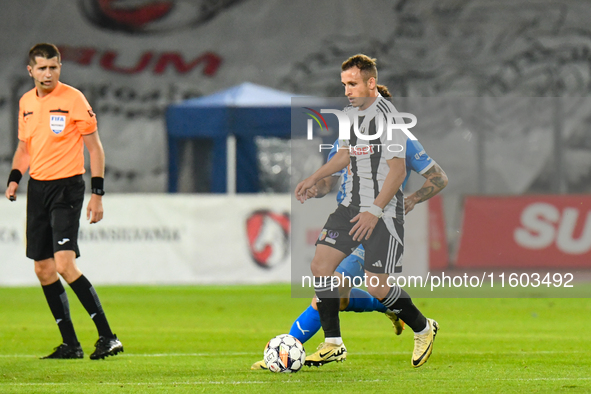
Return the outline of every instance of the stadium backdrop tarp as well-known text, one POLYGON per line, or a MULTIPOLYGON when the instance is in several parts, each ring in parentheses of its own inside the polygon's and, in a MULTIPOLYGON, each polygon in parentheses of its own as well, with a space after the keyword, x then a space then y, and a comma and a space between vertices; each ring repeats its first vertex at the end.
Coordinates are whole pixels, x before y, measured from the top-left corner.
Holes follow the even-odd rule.
MULTIPOLYGON (((308 269, 314 249, 314 241, 323 224, 307 227, 296 221, 290 228, 291 195, 281 194, 270 195, 264 194, 224 196, 217 195, 155 194, 110 194, 104 198, 105 217, 100 223, 90 225, 83 218, 80 231, 81 256, 77 262, 84 273, 96 284, 252 284, 289 282, 292 274, 291 263, 308 269), (301 259, 294 260, 292 250, 299 247, 301 259)), ((0 286, 38 286, 31 259, 25 258, 25 215, 26 199, 23 195, 16 203, 0 203, 0 286)), ((412 213, 414 219, 405 225, 405 259, 407 268, 426 272, 428 263, 427 226, 428 222, 426 204, 419 204, 412 213)), ((322 221, 337 204, 333 197, 310 202, 310 208, 317 208, 316 218, 322 221)))
MULTIPOLYGON (((132 194, 112 194, 104 197, 105 217, 100 223, 90 225, 84 218, 81 222, 79 242, 82 255, 77 262, 83 272, 97 284, 254 284, 274 282, 288 282, 290 278, 289 226, 285 230, 285 222, 270 220, 271 217, 289 218, 290 200, 286 195, 203 196, 155 194, 148 195, 132 194), (258 252, 260 264, 255 263, 252 251, 258 252), (275 214, 264 216, 258 221, 260 214, 266 212, 275 214)), ((16 203, 0 205, 0 285, 38 285, 31 260, 25 257, 25 215, 26 199, 23 195, 16 203)), ((86 195, 85 207, 90 195, 86 195)))
MULTIPOLYGON (((100 135, 107 155, 106 183, 108 192, 163 193, 168 189, 167 139, 164 114, 168 104, 207 94, 247 81, 297 93, 326 97, 343 95, 339 74, 341 61, 360 51, 378 59, 379 81, 388 86, 395 96, 415 97, 466 98, 458 107, 468 114, 479 96, 519 98, 528 97, 568 97, 563 107, 548 112, 550 121, 533 128, 524 118, 522 109, 509 101, 501 112, 483 105, 487 116, 457 116, 452 112, 428 109, 434 121, 421 129, 419 139, 428 152, 445 170, 451 180, 443 194, 450 246, 455 252, 460 235, 463 195, 477 193, 514 194, 549 191, 545 184, 568 184, 568 191, 588 193, 591 162, 589 148, 591 73, 591 9, 588 2, 577 0, 477 0, 457 1, 423 0, 401 2, 373 1, 370 8, 363 2, 349 0, 301 1, 268 0, 166 1, 171 10, 150 15, 151 2, 86 0, 5 1, 0 16, 0 49, 3 65, 0 69, 0 179, 7 179, 16 141, 15 118, 20 95, 33 86, 25 68, 27 50, 35 43, 48 40, 62 49, 63 81, 84 91, 98 116, 100 135), (499 127, 490 120, 507 119, 513 123, 507 127, 499 127), (147 10, 148 18, 128 18, 147 10)), ((421 186, 422 177, 411 177, 409 184, 411 191, 421 186)))
POLYGON ((166 114, 169 166, 168 192, 174 192, 178 190, 180 143, 183 139, 202 138, 211 138, 214 142, 213 147, 210 180, 210 190, 214 193, 226 193, 227 165, 226 161, 227 149, 226 143, 228 135, 234 135, 236 139, 236 191, 240 193, 254 193, 259 191, 259 183, 257 159, 257 147, 254 140, 256 136, 289 138, 291 131, 291 100, 292 94, 250 83, 245 83, 207 96, 186 100, 168 107, 166 114))
MULTIPOLYGON (((420 0, 409 2, 372 1, 370 7, 359 1, 340 0, 287 2, 282 0, 222 0, 214 2, 166 0, 171 9, 165 13, 148 14, 151 2, 82 0, 4 1, 0 20, 2 64, 0 78, 0 178, 7 178, 16 139, 13 119, 17 112, 14 101, 33 85, 25 69, 27 49, 41 40, 56 43, 63 51, 63 81, 83 90, 94 107, 107 157, 108 183, 110 192, 167 192, 167 140, 164 118, 165 108, 171 103, 225 89, 247 81, 301 94, 332 98, 343 93, 339 77, 341 61, 360 51, 378 59, 380 83, 386 84, 395 95, 414 97, 459 97, 490 96, 537 97, 563 95, 586 98, 591 88, 590 24, 591 10, 587 2, 577 0, 551 1, 480 0, 460 1, 420 0), (130 21, 129 15, 144 12, 149 16, 130 21)), ((427 150, 456 181, 449 183, 445 196, 478 192, 476 133, 481 127, 489 137, 482 143, 486 156, 486 192, 517 194, 525 192, 539 175, 549 172, 543 166, 553 158, 552 125, 530 132, 518 123, 520 116, 511 116, 520 127, 504 133, 485 123, 475 128, 455 117, 447 125, 435 124, 422 130, 420 140, 427 150), (498 149, 499 143, 526 152, 537 149, 516 175, 510 153, 498 149)), ((589 156, 575 141, 564 155, 569 183, 580 183, 591 167, 589 156)), ((584 120, 589 112, 587 103, 581 114, 568 115, 572 125, 563 128, 565 140, 576 134, 582 139, 588 129, 584 120)), ((447 210, 460 204, 445 201, 447 210)))

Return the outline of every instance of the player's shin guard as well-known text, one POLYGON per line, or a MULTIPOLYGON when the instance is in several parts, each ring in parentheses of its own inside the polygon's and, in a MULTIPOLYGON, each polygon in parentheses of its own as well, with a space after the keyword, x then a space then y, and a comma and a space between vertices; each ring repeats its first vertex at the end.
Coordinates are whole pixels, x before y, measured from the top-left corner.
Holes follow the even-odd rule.
POLYGON ((289 334, 295 337, 303 344, 316 334, 321 327, 320 319, 318 311, 316 310, 310 305, 294 322, 290 330, 289 334))
POLYGON ((341 336, 340 330, 339 311, 340 303, 338 277, 314 277, 314 284, 317 300, 317 306, 323 330, 326 338, 336 338, 341 336))
POLYGON ((381 301, 388 309, 392 311, 415 332, 419 332, 425 329, 427 322, 426 318, 423 315, 416 307, 413 303, 408 293, 399 287, 394 285, 390 290, 387 296, 381 301))
POLYGON ((350 293, 348 306, 343 311, 366 312, 376 311, 384 313, 387 311, 387 308, 378 300, 365 291, 357 288, 353 288, 350 293))
POLYGON ((81 275, 78 279, 69 284, 86 310, 89 314, 96 326, 99 334, 98 336, 110 338, 114 336, 111 330, 105 315, 101 304, 97 294, 94 288, 84 275, 81 275))
POLYGON ((64 288, 59 278, 56 282, 42 287, 48 304, 57 324, 65 344, 75 346, 79 346, 79 345, 70 316, 70 311, 68 298, 64 288))

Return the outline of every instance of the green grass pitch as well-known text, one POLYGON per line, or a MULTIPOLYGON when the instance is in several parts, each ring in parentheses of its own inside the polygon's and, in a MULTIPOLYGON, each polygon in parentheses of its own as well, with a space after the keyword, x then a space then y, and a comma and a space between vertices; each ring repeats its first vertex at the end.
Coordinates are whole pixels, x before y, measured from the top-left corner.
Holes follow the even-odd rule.
MULTIPOLYGON (((275 335, 288 332, 293 319, 308 305, 309 300, 291 298, 289 285, 260 286, 98 287, 98 291, 111 324, 125 346, 125 353, 99 361, 87 359, 97 338, 94 326, 72 292, 68 289, 74 323, 85 352, 84 360, 38 360, 60 343, 60 336, 39 288, 0 288, 0 393, 183 393, 206 392, 393 392, 406 393, 457 392, 549 392, 591 392, 591 340, 588 333, 591 320, 591 302, 587 299, 416 299, 415 303, 427 316, 435 318, 441 326, 431 359, 422 367, 414 370, 409 363, 414 340, 409 328, 399 337, 395 336, 388 319, 380 313, 341 313, 342 333, 349 351, 347 362, 329 364, 319 368, 304 368, 296 374, 274 374, 267 371, 250 371, 250 364, 262 358, 263 345, 275 335)), ((304 345, 308 352, 313 352, 323 336, 318 334, 304 345)))

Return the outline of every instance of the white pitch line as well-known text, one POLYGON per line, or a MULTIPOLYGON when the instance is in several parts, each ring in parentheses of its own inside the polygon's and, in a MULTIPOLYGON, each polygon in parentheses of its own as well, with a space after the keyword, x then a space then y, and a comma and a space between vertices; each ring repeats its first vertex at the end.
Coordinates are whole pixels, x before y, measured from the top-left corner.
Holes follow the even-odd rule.
MULTIPOLYGON (((245 355, 254 356, 260 354, 257 352, 221 352, 217 353, 159 353, 151 354, 129 353, 125 353, 121 356, 130 357, 203 357, 226 356, 241 356, 245 355)), ((41 357, 38 355, 28 355, 20 354, 8 355, 4 355, 0 354, 0 358, 34 358, 41 357)))
POLYGON ((248 356, 259 355, 259 352, 221 352, 217 353, 160 353, 150 354, 128 353, 124 354, 124 356, 141 357, 204 357, 227 356, 248 356))
MULTIPOLYGON (((566 354, 575 354, 588 353, 587 351, 579 350, 556 350, 522 351, 517 350, 513 351, 506 351, 502 352, 496 351, 464 351, 460 352, 452 351, 437 351, 438 354, 461 355, 523 355, 566 354)), ((195 357, 246 356, 258 356, 260 352, 221 352, 217 353, 159 353, 151 354, 129 353, 125 353, 120 356, 124 357, 141 357, 146 358, 169 357, 195 357)), ((409 351, 394 351, 390 352, 359 352, 349 353, 350 356, 362 356, 385 355, 408 355, 409 351)), ((28 355, 22 354, 4 355, 0 354, 0 358, 36 358, 40 355, 28 355)))
MULTIPOLYGON (((95 382, 60 382, 53 383, 49 382, 37 383, 0 383, 0 386, 19 386, 23 387, 30 386, 50 386, 54 387, 59 386, 87 386, 92 385, 93 387, 102 386, 111 386, 115 385, 120 386, 153 386, 198 385, 230 385, 271 384, 276 385, 277 381, 195 381, 193 382, 103 382, 99 384, 95 382)), ((554 378, 550 377, 543 377, 539 378, 499 378, 487 379, 487 381, 511 381, 520 382, 543 381, 590 381, 591 377, 558 377, 554 378)), ((378 379, 366 380, 360 379, 355 381, 347 380, 331 380, 331 383, 366 383, 389 382, 388 380, 378 379)), ((463 379, 453 378, 455 379, 436 379, 430 380, 439 382, 462 381, 471 381, 471 378, 463 379)), ((288 379, 281 382, 282 384, 291 383, 303 383, 299 380, 288 379)), ((402 379, 398 376, 397 381, 416 381, 416 377, 410 377, 406 379, 402 379)))
MULTIPOLYGON (((96 382, 92 383, 88 382, 79 382, 39 383, 0 383, 0 386, 62 386, 77 385, 81 386, 86 385, 91 385, 94 387, 118 385, 116 386, 122 386, 126 385, 131 386, 143 386, 150 385, 148 386, 191 385, 218 385, 229 384, 233 385, 244 384, 267 384, 271 383, 275 384, 275 382, 269 381, 230 381, 226 382, 220 381, 213 381, 201 382, 198 381, 194 382, 172 382, 168 383, 160 382, 104 382, 97 384, 96 382)), ((293 382, 301 383, 301 381, 294 381, 290 380, 282 383, 293 382)))

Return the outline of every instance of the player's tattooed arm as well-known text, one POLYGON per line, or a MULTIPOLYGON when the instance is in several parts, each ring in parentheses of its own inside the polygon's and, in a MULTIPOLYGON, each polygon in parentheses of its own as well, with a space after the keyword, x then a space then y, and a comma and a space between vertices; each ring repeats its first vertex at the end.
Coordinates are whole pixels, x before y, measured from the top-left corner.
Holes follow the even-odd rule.
POLYGON ((427 180, 421 189, 416 192, 416 196, 419 198, 417 202, 419 203, 425 201, 440 192, 447 184, 447 176, 441 168, 436 162, 433 167, 428 170, 424 175, 427 180))
POLYGON ((420 189, 405 198, 405 213, 409 213, 414 207, 417 204, 425 201, 439 193, 442 189, 446 187, 448 180, 447 176, 441 167, 436 162, 432 167, 422 175, 427 179, 420 189))

